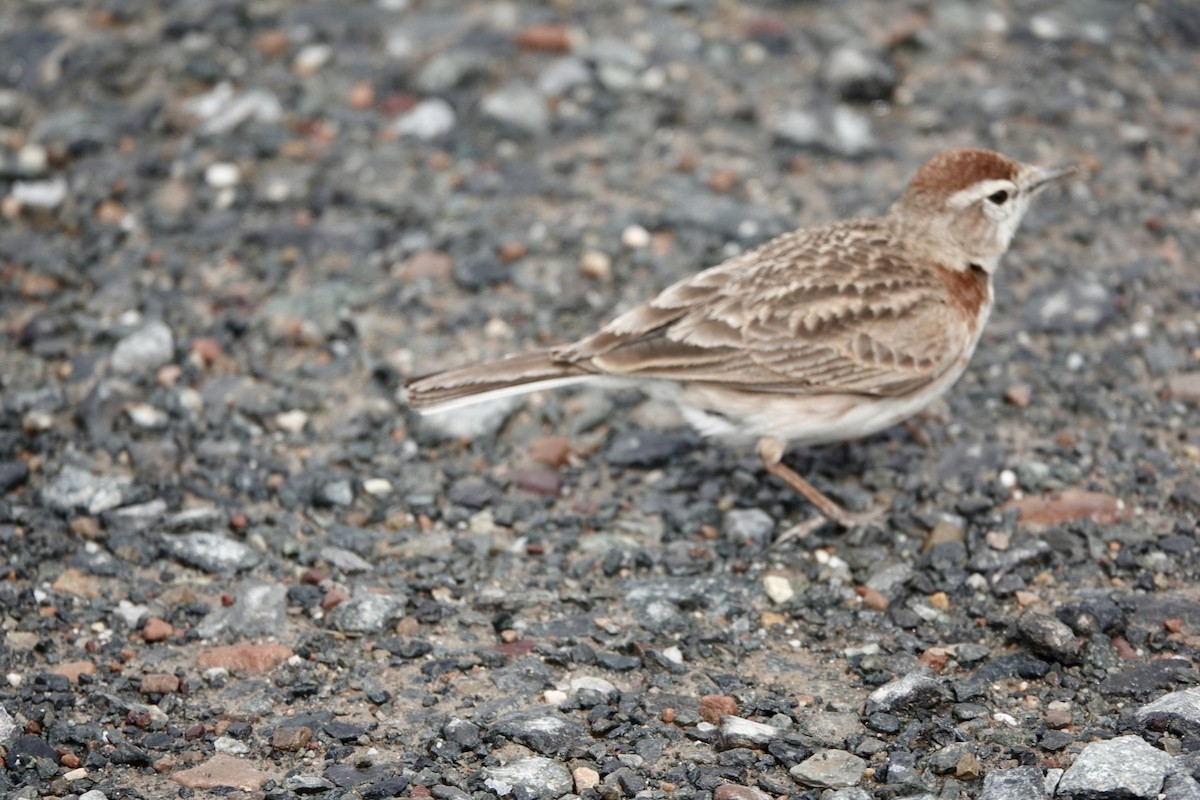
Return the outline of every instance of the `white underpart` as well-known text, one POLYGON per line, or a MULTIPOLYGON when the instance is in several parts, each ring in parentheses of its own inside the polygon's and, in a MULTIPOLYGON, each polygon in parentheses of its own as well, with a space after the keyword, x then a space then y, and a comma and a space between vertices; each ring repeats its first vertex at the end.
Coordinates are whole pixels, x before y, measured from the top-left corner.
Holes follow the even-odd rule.
POLYGON ((921 411, 950 388, 962 372, 967 360, 963 360, 919 392, 900 397, 872 397, 854 394, 795 395, 733 391, 708 385, 689 385, 681 392, 680 403, 684 418, 704 436, 744 445, 766 436, 778 438, 792 445, 808 446, 850 440, 868 436, 906 420, 921 411))

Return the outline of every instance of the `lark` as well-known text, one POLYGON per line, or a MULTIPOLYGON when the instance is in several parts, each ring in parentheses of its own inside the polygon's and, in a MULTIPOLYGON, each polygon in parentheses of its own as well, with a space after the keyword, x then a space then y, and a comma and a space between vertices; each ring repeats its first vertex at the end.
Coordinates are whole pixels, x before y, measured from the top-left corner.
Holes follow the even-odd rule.
POLYGON ((993 304, 993 276, 1035 194, 1075 173, 1075 167, 1050 169, 1024 164, 985 149, 953 149, 935 156, 919 169, 898 201, 884 215, 795 230, 682 280, 576 342, 438 372, 406 383, 409 407, 424 412, 448 410, 489 399, 582 382, 619 380, 671 398, 701 435, 755 447, 765 469, 808 499, 824 518, 846 528, 878 521, 879 510, 855 515, 830 499, 782 462, 786 447, 820 445, 868 436, 912 417, 949 389, 962 374, 975 349, 993 304))

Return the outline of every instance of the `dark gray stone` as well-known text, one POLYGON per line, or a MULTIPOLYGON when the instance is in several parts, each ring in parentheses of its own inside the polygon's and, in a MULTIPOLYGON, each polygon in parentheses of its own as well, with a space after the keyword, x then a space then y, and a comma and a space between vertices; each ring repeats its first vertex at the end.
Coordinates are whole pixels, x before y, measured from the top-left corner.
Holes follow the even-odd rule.
POLYGON ((537 752, 545 755, 564 754, 585 739, 586 733, 582 725, 563 716, 554 709, 541 708, 515 712, 503 716, 496 721, 492 727, 493 732, 525 745, 537 752))
POLYGON ((1071 629, 1064 623, 1049 615, 1030 610, 1023 614, 1017 621, 1018 632, 1039 652, 1062 662, 1070 662, 1076 660, 1080 651, 1079 643, 1071 629))
POLYGON ((874 691, 868 696, 866 709, 868 714, 932 707, 949 700, 950 694, 929 668, 922 666, 902 677, 885 684, 874 691))
POLYGON ((985 775, 983 789, 980 795, 980 800, 1046 800, 1047 794, 1044 776, 1041 769, 1033 766, 1025 766, 1009 769, 1000 769, 992 771, 985 775))
POLYGON ((615 466, 632 467, 651 467, 660 465, 695 448, 698 442, 697 436, 689 431, 662 432, 639 430, 632 430, 618 434, 606 449, 604 457, 607 462, 615 466))
POLYGON ((179 535, 167 535, 163 537, 164 549, 173 557, 180 561, 208 572, 219 573, 230 573, 248 569, 258 564, 261 559, 261 555, 246 545, 222 534, 205 532, 195 532, 179 535))

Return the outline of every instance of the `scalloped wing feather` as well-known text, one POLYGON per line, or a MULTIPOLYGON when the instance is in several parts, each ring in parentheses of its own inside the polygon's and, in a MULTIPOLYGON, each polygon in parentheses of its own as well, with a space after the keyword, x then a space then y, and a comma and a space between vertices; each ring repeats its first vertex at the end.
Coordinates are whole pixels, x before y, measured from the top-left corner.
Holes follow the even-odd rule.
POLYGON ((855 221, 793 232, 673 285, 648 302, 631 309, 593 335, 553 353, 556 359, 608 374, 732 385, 739 389, 806 394, 844 392, 893 397, 915 391, 962 363, 961 355, 974 345, 980 321, 955 303, 947 281, 933 265, 919 266, 897 256, 888 220, 855 221))

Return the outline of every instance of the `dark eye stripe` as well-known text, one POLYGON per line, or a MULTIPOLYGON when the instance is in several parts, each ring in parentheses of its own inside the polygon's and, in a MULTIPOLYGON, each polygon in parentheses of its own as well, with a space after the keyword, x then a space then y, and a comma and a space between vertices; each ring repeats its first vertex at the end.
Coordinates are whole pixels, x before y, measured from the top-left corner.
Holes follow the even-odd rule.
POLYGON ((1003 205, 1009 198, 1009 192, 1006 190, 1000 190, 990 195, 986 198, 995 205, 1003 205))

